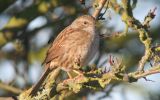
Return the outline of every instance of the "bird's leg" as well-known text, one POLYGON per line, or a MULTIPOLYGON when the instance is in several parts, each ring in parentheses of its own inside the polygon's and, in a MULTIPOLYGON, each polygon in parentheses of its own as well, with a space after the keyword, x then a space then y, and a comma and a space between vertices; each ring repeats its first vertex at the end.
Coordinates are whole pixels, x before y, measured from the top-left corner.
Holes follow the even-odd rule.
POLYGON ((79 70, 72 70, 78 75, 83 75, 83 72, 79 70))
POLYGON ((84 72, 80 71, 80 64, 76 63, 75 65, 74 63, 73 72, 78 75, 83 75, 83 73, 84 72))
POLYGON ((67 73, 68 76, 70 80, 71 79, 79 75, 83 75, 83 72, 79 70, 75 70, 74 68, 74 70, 69 72, 68 70, 67 73))
POLYGON ((70 80, 71 79, 73 78, 70 72, 67 72, 67 74, 70 80))

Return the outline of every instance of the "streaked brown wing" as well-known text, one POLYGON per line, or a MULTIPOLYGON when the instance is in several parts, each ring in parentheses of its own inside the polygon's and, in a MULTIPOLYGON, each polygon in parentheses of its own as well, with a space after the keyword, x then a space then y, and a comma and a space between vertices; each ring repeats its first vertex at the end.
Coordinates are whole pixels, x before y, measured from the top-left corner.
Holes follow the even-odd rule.
POLYGON ((67 34, 65 33, 68 32, 68 33, 73 31, 69 26, 67 27, 62 31, 61 31, 51 45, 47 52, 46 58, 45 59, 43 63, 48 63, 53 60, 53 59, 57 57, 64 52, 63 51, 63 50, 61 46, 60 45, 61 41, 62 43, 62 38, 65 38, 67 34))
POLYGON ((59 34, 49 49, 47 53, 47 56, 45 60, 45 63, 48 63, 58 57, 63 57, 64 54, 65 56, 66 57, 73 56, 73 55, 69 55, 70 51, 71 53, 72 51, 75 56, 81 56, 81 53, 79 52, 84 51, 80 49, 86 49, 89 44, 86 44, 89 42, 85 40, 90 40, 87 38, 91 38, 88 36, 90 36, 87 32, 78 30, 74 30, 68 27, 66 29, 59 34), (78 49, 78 54, 74 54, 75 53, 77 52, 78 49), (79 38, 82 37, 84 38, 79 38))

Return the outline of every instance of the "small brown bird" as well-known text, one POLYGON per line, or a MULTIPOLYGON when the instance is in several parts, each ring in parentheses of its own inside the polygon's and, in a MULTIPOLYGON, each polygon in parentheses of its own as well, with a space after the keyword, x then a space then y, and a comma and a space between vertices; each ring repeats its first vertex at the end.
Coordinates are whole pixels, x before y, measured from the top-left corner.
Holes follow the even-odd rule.
POLYGON ((62 31, 60 33, 54 41, 48 51, 47 54, 45 61, 44 60, 45 70, 46 70, 40 80, 33 89, 38 88, 40 85, 51 71, 53 71, 57 68, 59 68, 67 72, 69 76, 70 77, 71 77, 69 73, 69 72, 74 71, 75 71, 79 72, 79 68, 82 66, 86 66, 94 56, 96 53, 98 49, 99 41, 99 36, 95 31, 95 18, 89 15, 84 15, 79 17, 72 22, 72 24, 67 27, 62 31))

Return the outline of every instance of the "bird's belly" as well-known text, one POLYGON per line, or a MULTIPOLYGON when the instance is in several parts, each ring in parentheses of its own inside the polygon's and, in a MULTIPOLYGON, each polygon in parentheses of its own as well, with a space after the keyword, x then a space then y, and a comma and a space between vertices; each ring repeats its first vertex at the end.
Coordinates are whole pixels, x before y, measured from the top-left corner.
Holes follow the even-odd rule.
POLYGON ((91 45, 89 50, 85 61, 84 62, 83 66, 84 66, 88 65, 90 61, 94 58, 98 50, 99 46, 99 36, 95 37, 91 45))

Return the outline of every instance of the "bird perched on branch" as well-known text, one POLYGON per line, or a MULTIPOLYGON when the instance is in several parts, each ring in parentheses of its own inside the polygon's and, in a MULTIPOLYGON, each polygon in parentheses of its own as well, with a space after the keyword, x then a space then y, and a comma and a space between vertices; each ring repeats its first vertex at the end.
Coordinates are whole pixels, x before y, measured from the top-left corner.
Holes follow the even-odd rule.
POLYGON ((52 72, 56 69, 59 68, 67 72, 68 76, 71 78, 70 72, 74 71, 77 72, 79 73, 77 74, 82 74, 79 70, 82 66, 86 66, 94 56, 96 53, 98 49, 99 41, 99 36, 96 32, 95 23, 96 22, 95 18, 89 15, 83 15, 74 20, 71 24, 59 33, 59 34, 53 42, 50 47, 47 53, 46 58, 44 61, 45 69, 45 71, 40 80, 33 88, 31 94, 40 86, 48 75, 48 74, 52 72))

